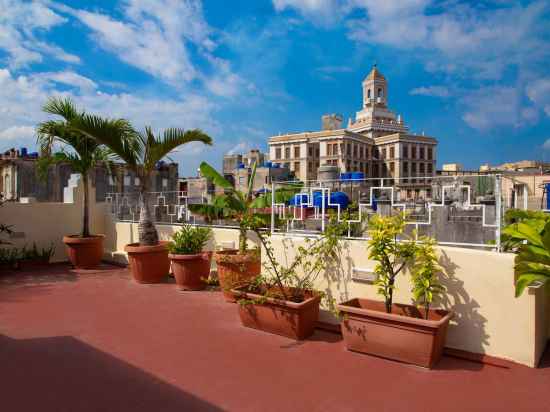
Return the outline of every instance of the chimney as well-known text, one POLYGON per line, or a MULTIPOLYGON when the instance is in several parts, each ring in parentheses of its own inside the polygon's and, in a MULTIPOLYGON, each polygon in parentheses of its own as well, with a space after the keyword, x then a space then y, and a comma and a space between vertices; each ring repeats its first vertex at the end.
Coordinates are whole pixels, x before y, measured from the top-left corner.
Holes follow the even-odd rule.
POLYGON ((342 128, 342 126, 343 116, 339 114, 326 114, 322 116, 322 130, 337 130, 342 128))

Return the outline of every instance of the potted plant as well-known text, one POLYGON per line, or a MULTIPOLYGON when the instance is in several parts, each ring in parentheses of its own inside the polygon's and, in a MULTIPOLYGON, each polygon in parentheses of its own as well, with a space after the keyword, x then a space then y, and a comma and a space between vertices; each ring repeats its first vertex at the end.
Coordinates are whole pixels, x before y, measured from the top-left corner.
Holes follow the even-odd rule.
MULTIPOLYGON (((49 165, 53 163, 68 163, 74 172, 80 173, 83 184, 83 198, 82 229, 79 234, 64 235, 63 241, 66 246, 69 259, 75 268, 92 268, 98 266, 103 256, 103 234, 90 234, 89 175, 98 163, 106 164, 109 160, 109 154, 101 144, 91 137, 76 128, 75 124, 88 115, 83 111, 78 111, 70 99, 50 98, 43 108, 46 113, 62 117, 62 120, 50 120, 40 123, 37 127, 37 141, 43 155, 38 164, 38 174, 42 179, 46 179, 49 165), (56 148, 56 145, 61 145, 58 152, 52 154, 52 150, 56 148)), ((129 124, 122 120, 105 120, 111 127, 111 133, 121 135, 129 132, 129 124)))
POLYGON ((203 290, 207 285, 206 281, 209 277, 211 262, 211 254, 207 252, 203 252, 203 249, 212 235, 212 230, 207 227, 192 226, 186 224, 178 231, 172 235, 172 240, 168 247, 172 270, 177 284, 181 290, 203 290))
POLYGON ((345 231, 345 225, 333 219, 322 235, 315 238, 304 238, 304 245, 296 246, 291 238, 284 238, 283 245, 287 262, 277 258, 269 237, 269 233, 257 226, 252 228, 259 238, 268 260, 264 265, 265 273, 259 276, 251 283, 235 288, 233 292, 239 303, 239 315, 243 325, 249 327, 299 340, 305 339, 313 333, 319 316, 319 308, 323 298, 329 309, 334 309, 334 301, 327 295, 315 289, 315 280, 320 274, 339 262, 340 246, 338 239, 345 231), (294 250, 294 258, 288 260, 290 250, 294 250))
POLYGON ((92 137, 110 149, 113 154, 125 162, 128 168, 132 170, 139 179, 139 201, 140 215, 138 227, 139 242, 126 245, 125 250, 128 254, 129 265, 134 278, 139 283, 159 283, 169 272, 170 262, 168 258, 168 241, 160 241, 151 213, 149 203, 151 179, 157 163, 163 159, 179 146, 192 142, 201 142, 208 145, 212 144, 212 138, 198 129, 188 130, 173 128, 165 129, 163 133, 155 136, 150 127, 146 127, 143 132, 132 132, 124 134, 110 133, 113 128, 111 122, 96 116, 89 115, 81 119, 76 126, 78 130, 92 137))
POLYGON ((243 193, 235 189, 232 184, 228 181, 206 162, 201 162, 200 171, 205 178, 212 180, 215 185, 224 189, 225 193, 215 198, 211 205, 191 205, 189 210, 207 217, 220 216, 236 220, 239 225, 239 245, 238 249, 218 251, 214 253, 219 283, 226 301, 234 302, 235 298, 230 289, 245 284, 258 276, 261 270, 261 260, 259 248, 249 249, 247 243, 247 233, 253 220, 258 218, 267 223, 269 216, 253 213, 256 201, 253 196, 253 185, 256 169, 256 164, 253 165, 247 192, 243 193))
POLYGON ((339 304, 338 308, 343 317, 342 332, 346 346, 349 350, 371 354, 429 368, 433 367, 441 356, 445 342, 447 327, 452 316, 451 312, 430 308, 433 299, 444 291, 437 278, 442 271, 438 264, 432 240, 424 239, 422 245, 404 236, 405 220, 404 214, 385 217, 375 215, 369 223, 369 258, 377 262, 375 269, 378 291, 384 298, 384 302, 358 298, 339 304), (392 303, 396 277, 412 262, 412 291, 417 303, 423 306, 423 312, 413 305, 398 304, 392 303))
POLYGON ((0 273, 6 273, 16 269, 17 267, 19 256, 19 251, 17 248, 9 247, 2 247, 0 250, 0 273))
POLYGON ((506 237, 510 249, 516 253, 515 262, 516 281, 515 288, 515 294, 518 298, 527 287, 542 285, 550 283, 550 221, 545 213, 535 213, 530 214, 516 223, 512 223, 503 229, 503 237, 506 237))
POLYGON ((48 265, 55 251, 53 243, 48 247, 39 249, 34 241, 32 248, 29 248, 25 245, 19 254, 18 263, 19 269, 24 270, 28 270, 43 267, 48 265))

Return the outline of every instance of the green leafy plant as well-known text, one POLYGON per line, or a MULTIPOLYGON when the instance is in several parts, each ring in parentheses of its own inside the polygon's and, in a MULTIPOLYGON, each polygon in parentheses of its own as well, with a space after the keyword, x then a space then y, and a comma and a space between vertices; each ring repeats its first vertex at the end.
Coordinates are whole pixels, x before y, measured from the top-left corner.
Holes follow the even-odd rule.
POLYGON ((211 228, 188 225, 184 225, 181 229, 172 235, 172 240, 169 244, 168 248, 171 254, 192 255, 201 253, 204 247, 212 236, 212 232, 211 228))
POLYGON ((128 168, 134 171, 139 180, 140 210, 140 216, 138 229, 140 245, 156 246, 159 242, 158 234, 150 211, 149 202, 151 178, 157 163, 169 155, 172 151, 185 144, 193 142, 198 142, 208 145, 212 144, 212 138, 199 129, 187 130, 176 128, 167 128, 161 134, 155 135, 150 127, 146 127, 143 132, 137 132, 128 125, 130 133, 113 133, 113 122, 94 115, 87 115, 78 119, 73 125, 77 130, 92 138, 99 143, 105 145, 118 158, 125 162, 128 168))
MULTIPOLYGON (((254 230, 263 245, 267 259, 263 266, 265 270, 248 288, 251 292, 268 297, 281 298, 288 301, 301 302, 312 293, 320 293, 314 291, 315 281, 321 273, 339 262, 341 247, 339 240, 346 230, 346 223, 337 221, 335 216, 332 216, 322 235, 312 238, 304 238, 304 245, 295 246, 292 239, 286 237, 283 241, 283 247, 287 250, 294 249, 294 257, 290 260, 284 261, 277 258, 271 242, 270 233, 263 230, 254 230)), ((327 295, 323 294, 328 308, 333 310, 336 306, 327 295)), ((241 304, 253 303, 245 300, 241 304)))
POLYGON ((424 307, 425 314, 425 318, 428 319, 430 306, 434 300, 445 292, 445 288, 440 282, 440 276, 444 273, 444 269, 439 264, 435 249, 435 240, 427 237, 423 237, 416 247, 414 262, 411 271, 412 292, 413 298, 417 304, 424 307))
MULTIPOLYGON (((47 177, 47 170, 51 164, 60 163, 68 163, 73 171, 81 174, 84 188, 83 216, 81 237, 90 237, 89 216, 89 173, 97 164, 108 164, 111 159, 110 153, 96 140, 89 134, 78 129, 77 125, 89 116, 85 111, 79 111, 70 99, 50 98, 43 107, 43 111, 49 114, 61 117, 61 120, 50 120, 40 123, 37 127, 37 142, 43 155, 38 163, 38 176, 45 181, 47 177), (51 153, 59 145, 59 151, 51 153)), ((122 119, 101 119, 102 122, 108 125, 110 134, 119 138, 134 133, 129 123, 122 119)))
MULTIPOLYGON (((214 216, 227 218, 236 220, 239 225, 239 253, 243 254, 247 252, 247 234, 248 230, 256 231, 270 224, 271 215, 260 210, 271 206, 272 195, 269 193, 254 197, 253 189, 257 166, 255 162, 252 168, 248 183, 248 187, 246 192, 242 192, 235 189, 232 184, 207 163, 203 161, 200 166, 200 171, 203 176, 209 179, 217 186, 223 189, 225 193, 222 195, 216 196, 211 205, 190 205, 190 210, 195 213, 210 218, 214 216)), ((285 187, 275 191, 275 201, 278 203, 288 200, 298 189, 295 187, 285 187)))
POLYGON ((17 248, 0 248, 0 265, 3 266, 14 267, 20 256, 19 251, 17 248))
POLYGON ((515 270, 517 277, 515 285, 515 294, 517 298, 523 293, 526 287, 537 284, 545 284, 550 281, 550 222, 546 215, 533 218, 524 219, 516 223, 513 223, 503 229, 503 233, 508 236, 511 242, 515 245, 513 250, 516 252, 515 263, 515 270))
POLYGON ((386 216, 375 215, 370 219, 368 231, 370 239, 368 242, 369 258, 377 262, 374 270, 377 276, 375 284, 378 288, 377 292, 384 297, 386 310, 387 314, 392 312, 393 296, 396 278, 411 261, 415 255, 417 247, 416 242, 410 238, 406 237, 404 232, 405 226, 405 214, 399 214, 392 216, 386 216))
POLYGON ((31 248, 27 248, 27 244, 22 248, 19 254, 19 260, 38 260, 49 261, 52 256, 54 255, 55 251, 55 247, 52 242, 49 247, 45 248, 38 248, 35 242, 33 242, 33 246, 31 248))
MULTIPOLYGON (((504 222, 506 226, 509 226, 516 223, 520 223, 526 221, 531 221, 550 222, 550 214, 540 211, 513 209, 508 209, 504 215, 504 222)), ((523 241, 523 240, 510 235, 504 230, 501 235, 501 246, 504 251, 514 251, 523 241)))

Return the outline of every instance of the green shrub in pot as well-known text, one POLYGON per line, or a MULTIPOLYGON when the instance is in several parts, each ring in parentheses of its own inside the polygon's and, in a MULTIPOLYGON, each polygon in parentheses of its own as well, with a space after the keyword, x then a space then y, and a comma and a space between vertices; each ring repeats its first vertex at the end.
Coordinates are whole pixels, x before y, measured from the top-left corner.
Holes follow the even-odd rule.
POLYGON ((202 251, 212 236, 212 230, 207 227, 202 227, 190 225, 184 225, 181 229, 172 235, 172 240, 168 245, 169 255, 173 274, 180 289, 185 290, 200 290, 205 288, 210 271, 210 253, 202 251))

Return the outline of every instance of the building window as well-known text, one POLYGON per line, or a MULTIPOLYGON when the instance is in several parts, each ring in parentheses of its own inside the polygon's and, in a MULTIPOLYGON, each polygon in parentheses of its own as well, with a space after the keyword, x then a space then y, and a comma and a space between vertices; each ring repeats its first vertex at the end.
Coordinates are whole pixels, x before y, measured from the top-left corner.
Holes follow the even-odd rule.
POLYGON ((423 160, 424 158, 424 147, 419 147, 419 158, 423 160))
POLYGON ((301 157, 300 154, 300 146, 295 146, 294 149, 294 156, 295 158, 299 158, 301 157))
POLYGON ((381 155, 382 160, 385 160, 387 156, 387 149, 384 147, 382 150, 382 157, 381 155))
POLYGON ((361 159, 363 159, 364 151, 364 149, 362 145, 359 150, 359 154, 361 159))
POLYGON ((330 144, 328 144, 326 145, 327 149, 327 156, 331 156, 332 154, 332 145, 330 144))
POLYGON ((427 173, 430 175, 434 174, 433 173, 433 166, 430 162, 428 165, 427 163, 427 173))
POLYGON ((420 176, 424 176, 425 171, 424 164, 425 163, 420 163, 419 166, 419 170, 420 176))
POLYGON ((295 172, 299 172, 300 166, 300 162, 294 162, 294 170, 295 172))
POLYGON ((346 146, 346 152, 348 156, 351 156, 351 146, 352 145, 348 144, 346 146))
POLYGON ((416 159, 416 146, 411 146, 411 157, 412 159, 416 159))
POLYGON ((390 159, 394 159, 395 157, 395 150, 394 146, 391 146, 390 149, 390 159))
POLYGON ((276 148, 275 153, 275 158, 277 159, 281 159, 281 148, 276 148))
POLYGON ((408 175, 408 164, 409 163, 405 162, 403 164, 403 175, 406 176, 408 175))
POLYGON ((403 158, 408 158, 408 146, 404 145, 406 146, 403 146, 403 158))
POLYGON ((320 149, 317 147, 315 151, 316 157, 319 157, 320 155, 320 149))
POLYGON ((313 166, 312 162, 308 162, 308 171, 311 172, 312 172, 313 168, 313 166))
POLYGON ((371 91, 372 90, 368 89, 367 94, 368 99, 372 98, 371 97, 371 91))
POLYGON ((367 147, 369 146, 365 147, 365 157, 368 161, 369 157, 369 147, 367 147))
POLYGON ((378 88, 378 97, 383 97, 383 90, 382 88, 378 88))
POLYGON ((411 174, 412 176, 416 176, 416 163, 411 163, 411 174))
POLYGON ((433 150, 431 147, 427 149, 428 153, 427 151, 427 156, 428 160, 433 160, 433 150))
POLYGON ((358 156, 358 147, 355 143, 353 146, 353 156, 356 157, 358 156))
POLYGON ((290 147, 286 147, 285 150, 285 159, 289 159, 290 157, 290 147))
POLYGON ((338 144, 336 143, 337 144, 333 144, 333 155, 338 155, 338 144))
POLYGON ((390 172, 392 177, 393 177, 395 170, 395 164, 394 162, 390 162, 389 165, 390 172))
POLYGON ((312 157, 313 155, 313 149, 314 148, 310 147, 308 149, 309 156, 312 157))

